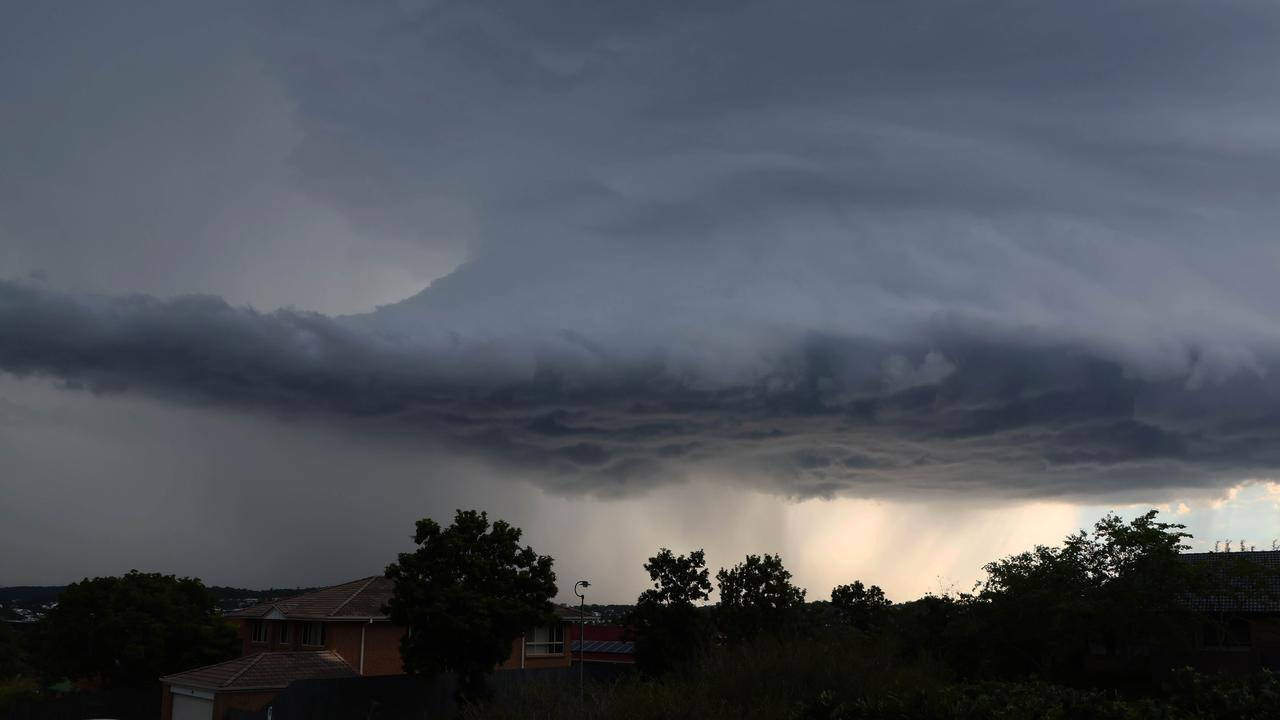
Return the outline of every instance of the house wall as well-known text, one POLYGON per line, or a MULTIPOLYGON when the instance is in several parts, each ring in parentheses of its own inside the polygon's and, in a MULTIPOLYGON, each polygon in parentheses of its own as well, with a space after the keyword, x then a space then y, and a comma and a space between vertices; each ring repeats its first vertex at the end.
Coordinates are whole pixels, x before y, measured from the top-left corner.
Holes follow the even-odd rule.
POLYGON ((221 720, 227 708, 251 712, 256 712, 261 710, 274 699, 278 691, 270 691, 232 692, 220 692, 215 695, 213 711, 213 720, 221 720))
POLYGON ((359 671, 361 667, 360 658, 361 634, 364 633, 364 655, 363 676, 398 674, 402 672, 399 643, 404 631, 403 627, 384 622, 330 622, 326 628, 326 647, 342 657, 354 669, 359 671))
POLYGON ((1256 672, 1263 667, 1280 671, 1280 617, 1272 616, 1257 616, 1249 618, 1250 634, 1250 643, 1248 647, 1221 648, 1206 647, 1201 644, 1192 664, 1199 670, 1210 672, 1222 672, 1236 674, 1244 674, 1256 672))
MULTIPOLYGON (((386 622, 326 621, 325 636, 325 648, 339 654, 353 669, 360 670, 360 636, 363 628, 365 636, 364 676, 393 675, 403 673, 399 644, 405 631, 403 627, 386 622)), ((264 652, 317 649, 300 645, 302 621, 292 621, 291 642, 286 645, 278 642, 281 621, 265 621, 269 627, 267 643, 256 643, 252 641, 251 619, 233 618, 241 641, 241 656, 264 652)), ((558 667, 571 665, 570 649, 572 641, 577 639, 578 625, 564 622, 565 651, 561 654, 525 656, 523 666, 527 668, 558 667)), ((520 669, 523 646, 523 637, 513 639, 511 655, 498 669, 520 669)), ((587 625, 589 639, 592 635, 592 627, 587 625)))
POLYGON ((524 652, 523 636, 513 640, 511 653, 506 661, 498 666, 497 670, 511 670, 554 667, 566 667, 572 664, 570 655, 571 641, 569 636, 570 630, 567 623, 563 624, 564 649, 562 653, 555 655, 525 655, 522 662, 522 656, 524 652))
POLYGON ((171 720, 172 716, 172 696, 169 683, 161 683, 160 689, 162 696, 160 706, 160 720, 171 720))

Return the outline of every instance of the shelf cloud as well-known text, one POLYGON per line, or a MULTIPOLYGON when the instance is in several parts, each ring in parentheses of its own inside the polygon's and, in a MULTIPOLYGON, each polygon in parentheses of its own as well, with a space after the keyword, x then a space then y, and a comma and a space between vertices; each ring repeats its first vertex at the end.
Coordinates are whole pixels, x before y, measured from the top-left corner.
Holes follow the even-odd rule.
POLYGON ((98 393, 141 393, 178 403, 336 422, 348 429, 482 458, 564 494, 631 495, 709 471, 788 497, 974 493, 1000 497, 1095 497, 1158 487, 1215 487, 1274 470, 1280 457, 1277 195, 1280 191, 1279 8, 1260 2, 911 2, 544 4, 441 2, 170 7, 125 19, 118 9, 22 9, 0 29, 0 42, 18 60, 0 67, 0 81, 13 90, 0 151, 0 370, 98 393))

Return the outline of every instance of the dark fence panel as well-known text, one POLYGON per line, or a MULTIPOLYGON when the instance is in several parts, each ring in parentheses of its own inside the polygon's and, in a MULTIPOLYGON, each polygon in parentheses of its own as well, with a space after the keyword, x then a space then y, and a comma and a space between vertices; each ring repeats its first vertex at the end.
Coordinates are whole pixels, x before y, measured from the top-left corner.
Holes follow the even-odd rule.
POLYGON ((60 696, 46 697, 27 702, 20 702, 0 715, 3 720, 84 720, 88 718, 108 718, 122 720, 157 720, 160 712, 159 691, 158 687, 147 690, 117 690, 82 692, 60 696))
MULTIPOLYGON (((420 720, 453 717, 455 709, 455 678, 448 674, 431 679, 396 676, 297 681, 277 695, 270 712, 271 720, 420 720)), ((579 671, 577 667, 495 672, 488 680, 498 703, 511 696, 524 685, 532 682, 577 683, 579 671)), ((631 666, 593 663, 585 668, 587 680, 593 682, 612 682, 635 671, 631 666)), ((267 720, 268 711, 255 713, 229 710, 223 720, 267 720)))

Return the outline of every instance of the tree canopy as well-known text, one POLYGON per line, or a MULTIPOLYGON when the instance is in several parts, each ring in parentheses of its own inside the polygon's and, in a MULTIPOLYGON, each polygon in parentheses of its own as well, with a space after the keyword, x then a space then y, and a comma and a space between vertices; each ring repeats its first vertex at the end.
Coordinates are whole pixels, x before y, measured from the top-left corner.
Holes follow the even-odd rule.
POLYGON ((791 583, 791 574, 784 566, 779 555, 766 554, 762 556, 748 554, 744 561, 729 569, 721 569, 717 574, 719 601, 717 608, 717 624, 724 637, 730 641, 743 639, 765 632, 775 632, 782 629, 804 605, 805 591, 791 583))
POLYGON ((1084 667, 1085 655, 1131 656, 1178 650, 1189 638, 1187 628, 1199 627, 1190 621, 1186 597, 1202 585, 1205 579, 1196 566, 1178 559, 1188 535, 1182 525, 1158 521, 1154 509, 1128 522, 1111 513, 1097 522, 1091 532, 1081 531, 1066 538, 1062 547, 1041 546, 985 565, 986 578, 971 601, 973 616, 988 652, 984 663, 1004 675, 1030 672, 1045 676, 1066 677, 1084 667))
POLYGON ((662 547, 655 556, 650 557, 644 565, 654 586, 641 593, 629 620, 636 634, 637 663, 645 672, 661 672, 672 669, 696 657, 710 640, 709 622, 695 604, 707 600, 712 588, 703 550, 695 550, 686 555, 676 555, 669 549, 662 547))
POLYGON ((215 613, 211 593, 198 579, 132 571, 123 576, 88 579, 67 586, 52 609, 36 629, 40 669, 50 677, 82 678, 101 677, 108 686, 140 687, 154 683, 165 674, 234 658, 240 648, 235 628, 215 613))
POLYGON ((28 660, 26 649, 23 645, 17 633, 10 628, 6 622, 0 622, 0 680, 4 680, 24 672, 27 668, 28 660))
POLYGON ((509 657, 513 640, 540 623, 554 622, 551 601, 557 590, 552 557, 537 554, 532 547, 519 545, 523 531, 499 519, 490 524, 486 512, 457 510, 452 526, 443 528, 431 518, 417 521, 414 541, 418 549, 398 555, 398 562, 388 566, 385 575, 395 581, 394 595, 388 606, 392 621, 409 629, 400 642, 405 672, 429 675, 447 671, 458 674, 461 695, 484 694, 484 677, 509 657))
POLYGON ((876 585, 866 586, 856 579, 853 583, 834 587, 830 598, 832 606, 837 612, 842 621, 863 631, 868 631, 881 625, 887 618, 891 604, 880 587, 876 585))

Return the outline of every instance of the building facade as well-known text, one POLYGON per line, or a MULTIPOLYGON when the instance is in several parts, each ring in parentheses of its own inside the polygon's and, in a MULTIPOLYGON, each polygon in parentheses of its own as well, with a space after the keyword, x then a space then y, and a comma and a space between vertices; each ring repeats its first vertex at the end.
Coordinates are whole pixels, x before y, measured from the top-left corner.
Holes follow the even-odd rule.
MULTIPOLYGON (((394 594, 394 582, 382 576, 374 576, 227 613, 224 617, 236 623, 241 641, 241 658, 162 677, 162 720, 220 720, 227 709, 258 711, 270 704, 275 694, 296 680, 391 675, 403 673, 399 647, 406 628, 393 624, 383 609, 394 594)), ((563 620, 530 630, 522 637, 513 639, 511 656, 497 670, 568 666, 571 662, 566 624, 563 620)))

